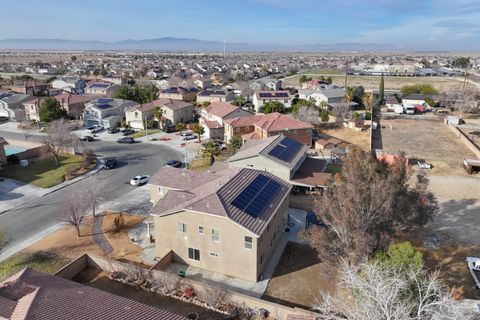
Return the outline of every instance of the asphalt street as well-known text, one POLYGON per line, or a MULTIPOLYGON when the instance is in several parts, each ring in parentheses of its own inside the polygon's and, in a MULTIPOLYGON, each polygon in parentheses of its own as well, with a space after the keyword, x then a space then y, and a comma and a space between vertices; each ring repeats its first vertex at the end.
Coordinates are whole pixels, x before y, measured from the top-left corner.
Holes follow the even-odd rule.
MULTIPOLYGON (((136 175, 143 174, 152 175, 169 160, 173 159, 182 160, 184 156, 179 152, 166 145, 141 143, 129 144, 119 144, 115 142, 103 141, 97 141, 82 144, 93 150, 100 157, 116 157, 118 166, 110 170, 102 170, 96 174, 106 183, 104 201, 119 200, 123 196, 137 187, 129 185, 129 180, 136 175)), ((57 227, 62 213, 62 207, 70 192, 73 192, 83 184, 83 180, 73 184, 6 212, 0 215, 0 228, 7 230, 9 241, 4 251, 8 252, 9 248, 16 247, 47 233, 57 227)), ((0 132, 0 136, 13 139, 20 139, 19 135, 12 132, 0 132)), ((29 137, 30 142, 42 138, 36 137, 29 137)))

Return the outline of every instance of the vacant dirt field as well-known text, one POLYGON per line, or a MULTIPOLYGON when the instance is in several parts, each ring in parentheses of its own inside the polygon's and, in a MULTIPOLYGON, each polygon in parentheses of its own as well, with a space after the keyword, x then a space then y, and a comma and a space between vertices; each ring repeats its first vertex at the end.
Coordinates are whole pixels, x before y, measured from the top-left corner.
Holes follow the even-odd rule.
POLYGON ((315 304, 320 292, 326 292, 333 293, 335 289, 335 278, 334 269, 330 266, 328 262, 323 262, 319 260, 315 251, 308 245, 289 242, 262 298, 262 299, 294 307, 310 308, 315 304))
POLYGON ((321 138, 334 137, 345 141, 351 144, 359 147, 364 150, 370 150, 370 134, 369 130, 359 132, 348 128, 340 127, 342 128, 330 129, 321 129, 320 134, 321 138))
POLYGON ((378 137, 379 132, 376 133, 377 138, 374 139, 374 148, 389 151, 403 151, 411 158, 425 160, 433 164, 433 169, 428 173, 441 175, 452 174, 466 175, 462 168, 463 158, 476 158, 471 151, 461 142, 457 140, 455 136, 448 127, 440 122, 433 121, 417 120, 394 119, 381 121, 382 128, 380 133, 382 137, 378 137))

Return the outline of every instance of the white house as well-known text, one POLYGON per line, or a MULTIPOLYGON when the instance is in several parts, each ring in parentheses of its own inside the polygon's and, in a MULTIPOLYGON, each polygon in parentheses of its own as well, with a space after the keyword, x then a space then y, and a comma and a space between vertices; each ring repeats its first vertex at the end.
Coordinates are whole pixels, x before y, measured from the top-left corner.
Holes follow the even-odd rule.
POLYGON ((269 101, 277 101, 285 105, 286 108, 290 108, 293 98, 290 94, 288 90, 274 90, 270 91, 256 91, 253 97, 253 102, 256 112, 259 112, 265 103, 269 101))
POLYGON ((25 118, 25 110, 23 104, 26 101, 30 100, 33 96, 28 95, 8 93, 2 93, 0 96, 0 117, 7 117, 11 120, 23 121, 25 118))
POLYGON ((83 114, 84 124, 85 127, 96 125, 100 125, 106 128, 115 127, 119 126, 123 119, 125 115, 125 111, 129 108, 139 103, 133 101, 121 99, 102 98, 98 98, 91 101, 86 104, 83 114))
POLYGON ((56 89, 60 89, 67 92, 76 93, 83 93, 84 89, 86 86, 86 84, 84 80, 80 78, 69 77, 65 77, 63 78, 59 78, 54 80, 51 84, 52 88, 56 89))

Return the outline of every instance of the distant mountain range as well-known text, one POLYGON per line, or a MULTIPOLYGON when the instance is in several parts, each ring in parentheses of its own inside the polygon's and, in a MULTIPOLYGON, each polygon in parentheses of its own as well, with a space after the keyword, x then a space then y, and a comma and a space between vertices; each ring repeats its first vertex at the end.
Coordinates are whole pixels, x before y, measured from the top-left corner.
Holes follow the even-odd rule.
MULTIPOLYGON (((223 42, 219 41, 208 41, 195 39, 166 37, 161 38, 137 40, 125 40, 116 42, 96 41, 67 40, 63 39, 6 39, 0 40, 0 49, 45 50, 108 50, 131 51, 190 51, 219 52, 223 51, 223 42)), ((243 43, 225 43, 226 51, 280 51, 299 52, 354 51, 391 51, 399 49, 389 45, 370 43, 346 43, 324 44, 290 45, 255 44, 243 43)))

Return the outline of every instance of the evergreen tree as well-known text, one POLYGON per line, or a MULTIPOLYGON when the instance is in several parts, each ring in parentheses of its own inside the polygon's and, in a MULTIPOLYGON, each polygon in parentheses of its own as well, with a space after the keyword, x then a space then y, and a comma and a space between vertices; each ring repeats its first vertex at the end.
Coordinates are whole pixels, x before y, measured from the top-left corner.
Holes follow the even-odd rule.
POLYGON ((62 108, 59 102, 55 99, 50 97, 46 97, 40 106, 39 114, 41 123, 42 122, 46 122, 47 123, 58 119, 65 118, 67 115, 66 111, 62 108))
POLYGON ((379 93, 379 101, 378 105, 380 106, 383 105, 384 99, 384 77, 382 73, 380 84, 379 93))

